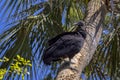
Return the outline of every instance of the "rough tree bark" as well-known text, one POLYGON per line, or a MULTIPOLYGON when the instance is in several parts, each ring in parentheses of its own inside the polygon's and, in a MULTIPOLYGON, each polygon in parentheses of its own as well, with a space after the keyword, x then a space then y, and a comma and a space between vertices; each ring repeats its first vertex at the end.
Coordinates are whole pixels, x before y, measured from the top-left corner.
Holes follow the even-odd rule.
POLYGON ((87 12, 87 14, 84 20, 86 23, 85 27, 86 25, 87 29, 86 27, 87 35, 87 37, 83 46, 83 47, 79 53, 75 55, 71 61, 71 62, 72 63, 68 64, 65 62, 62 63, 60 68, 59 69, 58 74, 56 78, 56 80, 79 80, 80 78, 81 73, 85 67, 90 61, 91 60, 93 55, 95 51, 101 36, 102 30, 102 24, 104 20, 104 17, 106 13, 104 12, 106 12, 106 8, 104 2, 101 0, 91 0, 88 5, 87 12))

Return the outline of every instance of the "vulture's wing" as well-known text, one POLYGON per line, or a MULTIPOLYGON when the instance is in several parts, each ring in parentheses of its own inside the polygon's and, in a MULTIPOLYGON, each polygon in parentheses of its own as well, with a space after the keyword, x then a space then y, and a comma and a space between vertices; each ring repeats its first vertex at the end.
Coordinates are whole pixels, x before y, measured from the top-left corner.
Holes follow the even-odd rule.
POLYGON ((78 53, 83 45, 84 41, 84 39, 81 34, 78 34, 77 32, 71 35, 71 32, 70 34, 59 36, 61 37, 56 39, 52 39, 55 40, 54 44, 49 46, 45 51, 45 53, 43 55, 43 60, 45 64, 49 64, 53 61, 56 61, 61 59, 62 58, 66 58, 67 57, 71 58, 77 53, 78 53))
POLYGON ((74 32, 65 32, 63 33, 62 33, 49 40, 48 41, 49 46, 55 43, 57 40, 66 35, 74 35, 76 33, 74 32))

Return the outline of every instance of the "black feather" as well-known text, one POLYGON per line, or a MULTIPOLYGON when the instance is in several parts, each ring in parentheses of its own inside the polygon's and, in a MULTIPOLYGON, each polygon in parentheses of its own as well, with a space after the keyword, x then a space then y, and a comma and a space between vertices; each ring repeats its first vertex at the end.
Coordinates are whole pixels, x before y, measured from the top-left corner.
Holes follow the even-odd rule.
POLYGON ((49 65, 52 61, 57 61, 62 59, 60 58, 65 58, 67 57, 71 59, 74 55, 80 51, 84 43, 84 41, 86 37, 86 31, 81 28, 80 30, 73 32, 65 32, 61 34, 60 34, 48 41, 49 46, 45 51, 43 55, 43 60, 45 64, 49 65))

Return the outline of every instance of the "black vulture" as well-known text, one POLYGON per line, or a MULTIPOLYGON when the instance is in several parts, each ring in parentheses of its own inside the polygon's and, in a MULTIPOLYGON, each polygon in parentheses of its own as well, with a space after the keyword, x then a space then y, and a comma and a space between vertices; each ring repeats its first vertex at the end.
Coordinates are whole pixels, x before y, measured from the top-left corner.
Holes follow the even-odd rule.
POLYGON ((79 27, 76 31, 72 32, 65 32, 60 34, 48 41, 49 46, 48 47, 44 52, 43 55, 43 61, 46 65, 50 65, 51 63, 52 62, 60 60, 65 58, 69 58, 69 59, 73 58, 74 55, 78 53, 81 49, 81 48, 83 45, 84 41, 86 37, 86 32, 85 27, 83 22, 78 22, 76 25, 79 27))

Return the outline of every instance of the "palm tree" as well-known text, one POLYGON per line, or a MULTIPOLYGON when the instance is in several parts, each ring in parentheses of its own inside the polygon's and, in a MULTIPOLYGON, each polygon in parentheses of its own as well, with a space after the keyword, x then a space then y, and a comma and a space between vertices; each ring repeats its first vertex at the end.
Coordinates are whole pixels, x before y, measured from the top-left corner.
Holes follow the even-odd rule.
POLYGON ((0 70, 0 79, 7 80, 19 79, 32 80, 51 80, 55 79, 55 78, 59 80, 61 76, 65 80, 68 78, 62 76, 68 76, 71 78, 79 78, 80 73, 81 74, 81 78, 86 79, 117 79, 119 80, 120 68, 119 70, 120 64, 120 54, 120 50, 119 52, 120 46, 120 17, 119 10, 120 8, 118 3, 120 3, 119 1, 113 2, 111 1, 111 4, 108 5, 106 1, 107 9, 108 10, 105 14, 101 12, 105 12, 105 7, 104 2, 102 2, 103 4, 101 9, 101 0, 90 0, 92 1, 86 0, 48 0, 50 1, 44 0, 9 0, 2 0, 4 1, 0 1, 0 9, 1 7, 0 14, 0 70), (44 50, 47 46, 47 40, 58 34, 59 34, 65 31, 70 31, 74 30, 74 22, 77 22, 82 19, 88 23, 88 21, 91 21, 89 25, 87 24, 85 25, 91 27, 86 29, 90 31, 88 31, 88 37, 87 37, 84 45, 83 48, 80 53, 79 53, 72 59, 75 64, 70 64, 70 66, 68 65, 63 68, 64 61, 62 64, 58 63, 54 63, 50 66, 45 66, 42 60, 42 57, 44 50), (94 45, 89 43, 94 43, 91 38, 94 34, 94 30, 98 30, 96 35, 97 43, 100 40, 99 44, 94 45), (72 66, 73 70, 69 69, 66 74, 60 74, 65 72, 67 68, 65 67, 71 67, 72 66), (104 25, 98 29, 95 28, 98 23, 102 24, 104 25), (92 48, 87 53, 86 51, 89 47, 88 48, 88 42, 92 48), (76 58, 80 59, 80 63, 75 61, 76 58), (68 75, 72 73, 74 72, 76 73, 71 76, 68 75), (112 3, 116 4, 115 5, 113 10, 113 6, 112 3), (104 21, 100 21, 102 19, 106 18, 105 19, 104 21), (74 68, 78 71, 79 72, 75 72, 74 68), (96 24, 95 21, 96 19, 98 19, 96 24), (101 17, 100 15, 100 11, 102 15, 101 17), (102 28, 103 26, 103 31, 102 33, 102 28), (86 11, 88 11, 87 13, 86 15, 86 11), (108 6, 111 5, 111 7, 108 6), (92 24, 95 23, 95 25, 92 24), (86 49, 84 48, 87 47, 86 49), (87 54, 90 53, 89 55, 87 54))

